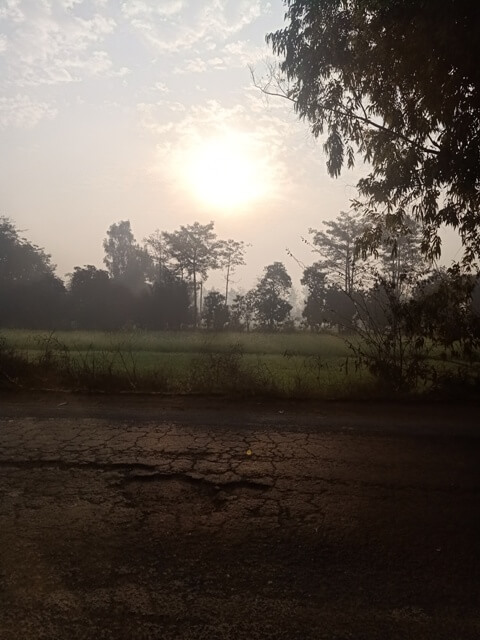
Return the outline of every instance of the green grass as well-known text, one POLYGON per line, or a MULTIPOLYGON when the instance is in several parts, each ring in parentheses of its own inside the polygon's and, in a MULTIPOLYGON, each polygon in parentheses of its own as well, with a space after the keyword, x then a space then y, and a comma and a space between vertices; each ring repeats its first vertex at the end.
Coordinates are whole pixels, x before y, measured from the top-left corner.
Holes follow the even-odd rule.
POLYGON ((128 331, 114 332, 62 331, 50 333, 44 331, 2 330, 7 348, 12 348, 37 374, 33 385, 102 390, 155 390, 172 392, 237 393, 251 395, 265 395, 310 397, 343 396, 351 394, 352 389, 365 383, 366 374, 349 365, 349 352, 345 341, 339 336, 327 334, 290 333, 286 334, 128 331))
MULTIPOLYGON (((374 379, 365 362, 360 367, 358 359, 354 358, 346 340, 335 334, 291 333, 266 334, 262 333, 120 331, 116 332, 62 331, 56 332, 13 330, 2 330, 3 349, 0 341, 0 386, 20 386, 28 388, 59 388, 83 391, 154 391, 174 393, 196 393, 240 395, 269 395, 279 397, 330 398, 373 397, 384 394, 386 387, 383 373, 374 379)), ((435 374, 416 383, 418 393, 428 392, 443 377, 446 390, 478 383, 480 372, 469 363, 449 363, 429 354, 428 365, 435 374)), ((349 341, 359 341, 358 337, 349 336, 349 341)))
POLYGON ((171 353, 217 353, 228 352, 233 345, 238 345, 245 354, 268 354, 305 356, 320 355, 325 358, 334 357, 346 357, 348 353, 347 345, 341 337, 332 334, 290 333, 280 334, 220 332, 193 332, 143 331, 139 330, 110 332, 88 331, 59 331, 50 334, 44 331, 6 329, 1 331, 9 346, 26 351, 43 351, 46 341, 50 337, 71 349, 82 351, 96 350, 101 351, 132 350, 136 352, 171 353))

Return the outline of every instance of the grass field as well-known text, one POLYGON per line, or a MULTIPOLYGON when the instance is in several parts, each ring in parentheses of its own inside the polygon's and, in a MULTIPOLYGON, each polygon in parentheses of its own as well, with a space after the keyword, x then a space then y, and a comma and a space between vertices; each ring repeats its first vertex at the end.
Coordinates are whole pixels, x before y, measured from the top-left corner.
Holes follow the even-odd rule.
MULTIPOLYGON (((388 378, 392 379, 392 361, 386 360, 387 369, 376 370, 366 364, 365 358, 355 358, 348 343, 361 345, 360 339, 351 336, 347 339, 335 334, 292 333, 162 332, 136 330, 111 332, 83 331, 54 331, 0 330, 0 387, 44 388, 69 389, 78 391, 191 393, 270 396, 295 398, 355 398, 376 397, 389 391, 388 378)), ((480 384, 480 361, 450 362, 431 349, 424 362, 427 373, 409 385, 409 391, 423 393, 440 388, 442 393, 465 394, 466 387, 476 389, 480 384)))
POLYGON ((325 357, 346 357, 348 353, 347 345, 340 336, 329 334, 297 333, 255 333, 172 331, 144 331, 140 330, 108 332, 90 331, 60 331, 52 332, 11 329, 5 329, 0 332, 6 339, 8 344, 17 349, 32 351, 42 351, 47 340, 55 340, 71 349, 86 351, 93 349, 100 351, 114 351, 120 348, 141 352, 178 354, 185 353, 228 352, 233 345, 240 345, 244 353, 253 354, 269 354, 282 355, 290 353, 301 356, 321 355, 325 357))
POLYGON ((125 331, 117 332, 61 331, 49 333, 44 331, 3 330, 1 334, 7 347, 36 369, 36 385, 76 388, 87 390, 149 390, 180 393, 230 393, 306 397, 348 397, 371 380, 368 374, 355 368, 345 340, 334 334, 291 333, 287 334, 125 331))

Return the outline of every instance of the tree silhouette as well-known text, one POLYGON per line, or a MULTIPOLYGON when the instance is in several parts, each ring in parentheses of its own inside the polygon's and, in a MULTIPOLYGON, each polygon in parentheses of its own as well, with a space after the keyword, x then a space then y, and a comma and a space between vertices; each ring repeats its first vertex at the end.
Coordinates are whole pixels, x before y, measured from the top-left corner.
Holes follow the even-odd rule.
POLYGON ((263 276, 255 288, 255 312, 256 320, 260 327, 272 331, 278 329, 281 325, 288 317, 293 306, 286 299, 293 283, 283 264, 279 262, 275 262, 265 267, 263 276))
POLYGON ((133 292, 138 292, 144 287, 146 281, 152 273, 152 261, 146 250, 140 247, 135 240, 131 228, 130 222, 126 220, 111 225, 107 231, 107 236, 103 243, 105 254, 104 262, 112 279, 127 286, 133 292))
POLYGON ((262 84, 262 90, 291 100, 299 117, 308 121, 314 136, 324 136, 328 172, 337 177, 345 165, 353 167, 356 152, 373 168, 358 184, 360 208, 375 215, 378 225, 388 224, 392 216, 401 219, 408 211, 423 222, 423 252, 437 258, 442 247, 438 232, 443 223, 459 230, 466 251, 465 259, 470 262, 480 255, 480 118, 480 75, 477 62, 480 52, 478 3, 453 0, 414 2, 407 0, 390 1, 366 0, 287 0, 286 27, 268 35, 267 40, 280 58, 280 78, 275 73, 262 84))
POLYGON ((217 237, 214 231, 214 222, 203 225, 197 222, 192 225, 181 226, 179 230, 169 233, 164 233, 165 241, 170 259, 173 263, 175 272, 183 277, 186 275, 191 280, 194 305, 193 324, 196 329, 198 322, 198 285, 207 279, 209 270, 218 268, 218 250, 217 237))

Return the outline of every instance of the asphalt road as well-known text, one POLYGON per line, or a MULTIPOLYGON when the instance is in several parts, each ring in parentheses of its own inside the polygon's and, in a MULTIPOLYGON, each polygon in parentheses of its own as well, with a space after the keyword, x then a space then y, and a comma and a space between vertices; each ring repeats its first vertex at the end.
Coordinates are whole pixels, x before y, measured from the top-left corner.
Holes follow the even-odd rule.
POLYGON ((422 639, 477 640, 480 636, 480 424, 477 407, 377 405, 323 405, 232 403, 201 399, 85 399, 48 395, 39 398, 0 396, 0 640, 78 639, 119 640, 247 639, 330 640, 422 639))

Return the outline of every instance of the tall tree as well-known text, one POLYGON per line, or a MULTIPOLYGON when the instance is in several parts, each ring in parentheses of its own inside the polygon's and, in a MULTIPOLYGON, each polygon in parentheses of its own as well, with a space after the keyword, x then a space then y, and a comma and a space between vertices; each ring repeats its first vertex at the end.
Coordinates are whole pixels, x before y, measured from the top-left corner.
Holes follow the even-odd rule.
POLYGON ((224 271, 226 284, 225 289, 225 306, 229 305, 228 304, 229 285, 232 276, 236 269, 236 267, 245 265, 245 251, 246 247, 244 241, 236 241, 232 239, 225 241, 219 241, 218 246, 218 263, 220 268, 224 271))
POLYGON ((153 278, 155 282, 163 282, 169 279, 170 273, 168 267, 168 263, 169 255, 164 233, 157 229, 151 234, 144 239, 145 246, 153 265, 153 278))
POLYGON ((49 255, 41 248, 33 244, 21 236, 19 231, 11 220, 5 217, 0 217, 0 325, 16 327, 53 329, 65 325, 65 288, 63 283, 56 275, 49 255))
POLYGON ((308 121, 315 137, 326 134, 324 146, 329 174, 337 177, 345 165, 354 166, 356 151, 372 168, 370 174, 358 182, 361 208, 376 213, 378 224, 388 223, 392 217, 401 218, 408 210, 423 223, 423 251, 431 256, 440 255, 441 243, 438 232, 441 225, 446 224, 458 229, 465 247, 465 259, 470 261, 480 256, 480 117, 480 70, 477 62, 480 55, 480 9, 477 3, 460 0, 435 1, 387 0, 284 0, 287 7, 285 28, 267 35, 267 40, 280 58, 280 78, 271 78, 262 86, 265 91, 291 99, 299 117, 308 121))
POLYGON ((218 248, 217 237, 214 231, 214 222, 203 225, 197 222, 192 225, 181 226, 179 230, 169 233, 164 233, 165 240, 169 255, 177 271, 188 276, 192 284, 194 305, 193 324, 196 329, 198 322, 198 285, 207 279, 209 270, 218 268, 218 248))
POLYGON ((301 283, 307 290, 307 297, 302 314, 306 323, 310 328, 318 330, 325 321, 325 302, 328 289, 327 276, 322 262, 317 262, 312 265, 305 268, 301 279, 301 283))
POLYGON ((331 283, 344 290, 347 294, 351 294, 355 289, 359 278, 357 242, 360 234, 364 228, 364 224, 356 214, 343 212, 334 220, 323 222, 325 230, 308 229, 312 237, 312 243, 320 258, 317 265, 326 272, 331 283))
POLYGON ((32 281, 46 275, 53 275, 55 267, 52 265, 50 256, 41 248, 33 244, 21 236, 19 231, 11 220, 5 216, 0 216, 0 282, 12 284, 13 283, 32 281))
POLYGON ((82 267, 76 266, 70 277, 68 288, 69 289, 70 311, 72 320, 75 326, 82 329, 97 329, 106 330, 115 328, 115 322, 111 316, 112 312, 112 283, 107 271, 99 269, 92 265, 86 265, 82 267))
POLYGON ((151 273, 152 267, 152 261, 146 250, 139 246, 135 239, 131 229, 130 221, 126 220, 111 225, 107 231, 107 236, 103 243, 105 254, 104 262, 112 279, 116 281, 125 284, 132 292, 137 292, 145 286, 145 283, 151 273))
POLYGON ((426 260, 421 250, 422 234, 420 225, 413 219, 405 215, 400 224, 391 224, 389 228, 384 230, 378 248, 375 252, 378 268, 376 280, 380 280, 398 297, 403 297, 408 294, 420 279, 425 277, 430 270, 431 262, 426 260))
POLYGON ((278 329, 281 325, 287 319, 293 306, 286 300, 292 285, 292 281, 284 265, 280 262, 276 262, 265 267, 263 276, 255 288, 255 309, 256 319, 260 327, 272 331, 278 329))
POLYGON ((255 301, 256 297, 254 288, 245 294, 238 294, 235 296, 230 309, 230 327, 233 329, 250 331, 251 326, 255 313, 255 301))
POLYGON ((223 330, 229 319, 229 313, 228 308, 225 304, 225 298, 219 291, 211 290, 205 297, 203 305, 202 314, 207 329, 213 329, 217 331, 223 330))

